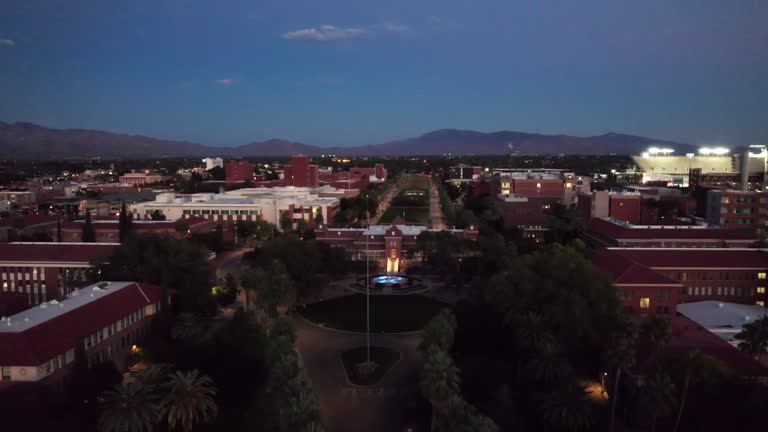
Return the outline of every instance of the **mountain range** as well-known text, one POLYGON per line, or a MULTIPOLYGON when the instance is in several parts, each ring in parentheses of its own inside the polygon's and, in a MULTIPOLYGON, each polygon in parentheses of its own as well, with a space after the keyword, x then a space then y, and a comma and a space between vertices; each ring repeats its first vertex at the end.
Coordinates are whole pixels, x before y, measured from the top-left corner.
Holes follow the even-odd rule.
POLYGON ((273 139, 231 147, 216 147, 185 141, 164 140, 140 135, 133 135, 86 129, 55 129, 27 122, 5 123, 0 121, 0 157, 26 159, 90 158, 97 157, 130 159, 135 158, 188 156, 192 157, 211 156, 234 157, 281 156, 300 154, 314 156, 324 154, 351 156, 398 156, 451 154, 456 155, 497 155, 513 153, 524 155, 532 154, 636 154, 651 146, 671 147, 679 154, 695 151, 695 147, 688 144, 612 132, 596 136, 551 135, 510 131, 501 131, 487 133, 469 130, 443 129, 426 133, 417 137, 369 145, 349 147, 323 147, 280 139, 273 139))

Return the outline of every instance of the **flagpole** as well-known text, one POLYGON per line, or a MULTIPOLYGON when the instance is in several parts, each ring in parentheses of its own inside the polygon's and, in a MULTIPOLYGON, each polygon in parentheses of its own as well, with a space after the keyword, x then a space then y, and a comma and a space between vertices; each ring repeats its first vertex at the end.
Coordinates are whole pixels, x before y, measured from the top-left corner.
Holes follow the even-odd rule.
MULTIPOLYGON (((369 285, 370 281, 369 270, 369 242, 370 234, 365 234, 364 230, 364 234, 366 237, 366 339, 367 357, 367 361, 369 364, 371 360, 370 357, 370 289, 369 285)), ((368 200, 366 196, 366 231, 369 231, 370 227, 368 205, 368 200)))

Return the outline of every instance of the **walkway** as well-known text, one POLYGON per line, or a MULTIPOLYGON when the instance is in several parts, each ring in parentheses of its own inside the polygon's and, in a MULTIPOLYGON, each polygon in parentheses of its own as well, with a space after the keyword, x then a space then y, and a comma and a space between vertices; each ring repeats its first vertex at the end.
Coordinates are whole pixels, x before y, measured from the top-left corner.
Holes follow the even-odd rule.
POLYGON ((402 177, 398 177, 396 181, 391 184, 386 191, 382 196, 379 203, 376 213, 370 222, 371 225, 376 225, 385 212, 389 209, 391 201, 394 197, 398 195, 400 191, 400 187, 399 187, 402 177))
POLYGON ((349 384, 339 358, 340 353, 349 349, 365 345, 365 334, 342 332, 321 328, 299 317, 295 317, 297 348, 301 355, 307 372, 320 403, 327 431, 332 432, 358 432, 362 431, 385 432, 405 430, 409 419, 402 417, 409 405, 418 401, 418 378, 420 367, 420 355, 417 349, 421 339, 420 334, 371 334, 371 344, 395 349, 403 353, 403 358, 383 379, 377 386, 359 387, 349 384))
POLYGON ((448 228, 445 223, 439 195, 437 188, 433 181, 430 188, 430 224, 433 229, 443 230, 448 228))

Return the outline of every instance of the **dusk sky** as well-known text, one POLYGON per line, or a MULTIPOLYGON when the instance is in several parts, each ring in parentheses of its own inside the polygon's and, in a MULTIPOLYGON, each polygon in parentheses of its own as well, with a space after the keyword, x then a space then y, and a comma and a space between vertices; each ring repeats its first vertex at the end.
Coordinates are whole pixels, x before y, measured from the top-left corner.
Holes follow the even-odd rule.
POLYGON ((235 145, 276 137, 320 145, 361 145, 414 136, 437 128, 456 128, 589 135, 615 131, 702 144, 731 144, 768 143, 768 1, 762 0, 497 0, 279 1, 47 0, 3 0, 0 4, 0 121, 33 121, 50 127, 99 129, 219 145, 235 145))

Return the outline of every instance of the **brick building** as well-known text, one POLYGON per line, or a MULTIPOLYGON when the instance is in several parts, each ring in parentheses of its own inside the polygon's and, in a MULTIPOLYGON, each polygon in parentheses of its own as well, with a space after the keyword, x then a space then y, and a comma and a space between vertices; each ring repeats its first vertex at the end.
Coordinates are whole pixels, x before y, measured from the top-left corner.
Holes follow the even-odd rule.
POLYGON ((162 175, 153 173, 127 173, 119 177, 119 182, 121 183, 133 185, 142 185, 160 182, 164 179, 162 175))
POLYGON ((242 182, 248 180, 253 180, 254 176, 254 165, 246 160, 229 160, 225 166, 225 178, 226 182, 242 182))
POLYGON ((713 227, 694 225, 635 225, 611 218, 593 218, 585 224, 585 238, 590 245, 597 247, 632 247, 683 248, 746 248, 754 246, 759 239, 755 231, 748 229, 734 229, 730 230, 713 227))
POLYGON ((740 228, 746 228, 755 230, 760 234, 765 233, 768 214, 768 192, 745 191, 735 190, 708 190, 707 195, 707 201, 706 218, 709 223, 729 229, 740 228))
POLYGON ((83 345, 89 364, 112 360, 121 371, 129 368, 129 355, 135 345, 139 344, 145 334, 151 319, 159 310, 161 288, 148 284, 129 282, 103 282, 73 291, 59 301, 53 300, 11 316, 0 318, 0 385, 16 382, 54 382, 66 376, 75 360, 75 348, 83 345))
POLYGON ((6 300, 10 302, 14 298, 23 298, 26 305, 33 305, 60 298, 68 293, 75 287, 82 286, 86 279, 86 271, 90 268, 93 261, 108 259, 118 243, 5 243, 0 245, 0 288, 6 300))
POLYGON ((617 288, 618 294, 628 311, 636 314, 673 313, 678 303, 713 300, 764 306, 768 298, 766 294, 768 267, 768 251, 760 249, 721 248, 608 248, 595 252, 595 264, 611 276, 617 288))
MULTIPOLYGON (((184 231, 177 231, 176 220, 155 221, 147 220, 138 220, 132 221, 130 228, 131 232, 137 234, 142 234, 151 233, 169 235, 174 237, 181 238, 193 233, 206 232, 211 231, 214 227, 213 221, 200 217, 192 217, 185 219, 188 229, 184 231)), ((108 219, 106 220, 93 220, 92 225, 95 235, 97 243, 111 243, 119 241, 119 221, 114 219, 108 219)), ((62 233, 62 240, 65 242, 80 242, 82 239, 82 233, 84 221, 80 220, 63 224, 61 229, 62 233)), ((54 239, 56 235, 56 229, 54 229, 50 232, 54 239)))

